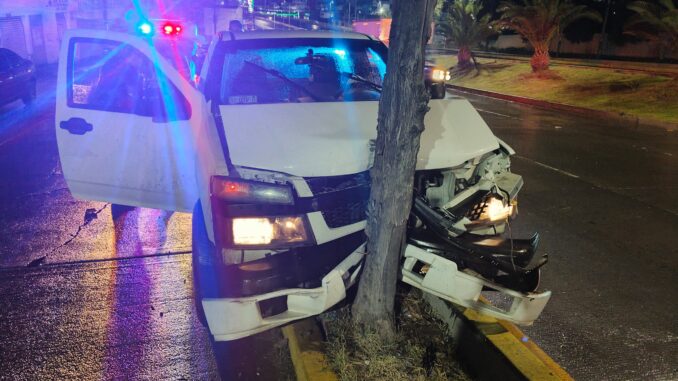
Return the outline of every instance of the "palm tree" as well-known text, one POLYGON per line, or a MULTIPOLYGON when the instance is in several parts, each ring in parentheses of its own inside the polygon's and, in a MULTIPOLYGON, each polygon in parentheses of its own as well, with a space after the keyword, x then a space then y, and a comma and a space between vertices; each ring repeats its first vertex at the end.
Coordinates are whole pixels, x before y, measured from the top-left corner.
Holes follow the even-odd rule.
POLYGON ((490 14, 480 17, 480 13, 483 11, 481 0, 457 0, 447 8, 447 12, 441 15, 438 29, 446 35, 446 43, 453 43, 458 49, 458 61, 457 65, 462 68, 470 66, 472 57, 471 48, 486 38, 494 32, 490 25, 490 14))
POLYGON ((569 0, 518 0, 519 4, 506 1, 502 2, 497 10, 501 13, 500 19, 496 21, 496 25, 502 28, 514 30, 529 42, 534 49, 534 53, 530 61, 533 72, 548 70, 550 61, 549 48, 552 39, 571 23, 579 18, 588 18, 597 21, 601 21, 600 14, 584 5, 575 5, 569 0))
POLYGON ((624 27, 625 33, 642 39, 657 43, 660 47, 660 51, 661 59, 666 54, 678 49, 678 8, 672 0, 656 0, 652 1, 634 1, 626 7, 636 13, 627 21, 624 27))

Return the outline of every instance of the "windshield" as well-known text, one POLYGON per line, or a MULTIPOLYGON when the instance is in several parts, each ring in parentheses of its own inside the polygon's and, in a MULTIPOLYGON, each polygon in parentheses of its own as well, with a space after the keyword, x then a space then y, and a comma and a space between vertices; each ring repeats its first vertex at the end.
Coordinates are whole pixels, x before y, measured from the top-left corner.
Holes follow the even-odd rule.
POLYGON ((313 39, 278 39, 227 41, 223 49, 224 59, 221 74, 219 97, 220 103, 225 105, 282 103, 297 102, 334 102, 378 100, 386 67, 384 56, 386 50, 380 42, 366 40, 330 39, 311 38, 313 39))

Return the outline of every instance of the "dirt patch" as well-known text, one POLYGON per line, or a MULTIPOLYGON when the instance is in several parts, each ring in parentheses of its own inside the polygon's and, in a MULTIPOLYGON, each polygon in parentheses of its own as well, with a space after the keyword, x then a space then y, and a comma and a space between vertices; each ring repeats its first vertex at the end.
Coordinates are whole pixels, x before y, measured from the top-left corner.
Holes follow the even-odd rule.
POLYGON ((325 314, 322 318, 325 323, 328 339, 326 346, 326 352, 332 367, 342 381, 355 380, 387 380, 391 381, 410 380, 469 380, 457 361, 454 352, 454 344, 446 333, 446 326, 431 314, 428 305, 422 299, 420 290, 404 288, 399 290, 396 302, 397 308, 396 314, 397 334, 397 342, 387 342, 378 332, 358 333, 351 320, 348 307, 325 314))

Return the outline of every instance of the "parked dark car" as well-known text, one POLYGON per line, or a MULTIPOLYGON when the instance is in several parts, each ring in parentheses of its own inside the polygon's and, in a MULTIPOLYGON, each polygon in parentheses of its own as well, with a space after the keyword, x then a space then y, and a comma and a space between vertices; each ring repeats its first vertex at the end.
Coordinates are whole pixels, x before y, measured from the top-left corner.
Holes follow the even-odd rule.
POLYGON ((28 106, 36 99, 36 85, 35 66, 31 61, 23 58, 14 52, 8 49, 0 48, 0 105, 5 104, 20 99, 28 106))

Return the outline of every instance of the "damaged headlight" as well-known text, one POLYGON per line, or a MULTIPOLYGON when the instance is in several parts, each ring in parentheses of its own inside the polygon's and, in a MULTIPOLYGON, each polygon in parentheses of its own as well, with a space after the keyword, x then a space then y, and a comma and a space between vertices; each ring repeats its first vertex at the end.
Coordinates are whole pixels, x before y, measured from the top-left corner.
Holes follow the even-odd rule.
POLYGON ((517 200, 513 200, 510 202, 506 202, 502 199, 494 196, 490 196, 486 203, 486 208, 479 218, 482 220, 498 221, 505 220, 513 216, 514 211, 517 204, 517 200))
POLYGON ((472 227, 492 225, 497 223, 501 223, 513 217, 517 212, 517 199, 508 200, 497 194, 490 194, 479 203, 470 208, 466 214, 466 216, 472 222, 466 226, 468 227, 472 227))

